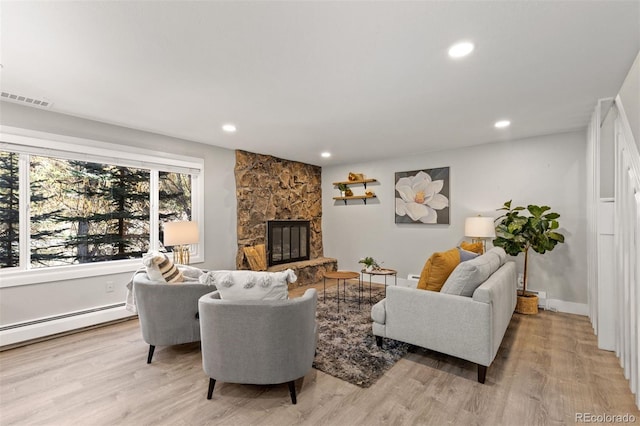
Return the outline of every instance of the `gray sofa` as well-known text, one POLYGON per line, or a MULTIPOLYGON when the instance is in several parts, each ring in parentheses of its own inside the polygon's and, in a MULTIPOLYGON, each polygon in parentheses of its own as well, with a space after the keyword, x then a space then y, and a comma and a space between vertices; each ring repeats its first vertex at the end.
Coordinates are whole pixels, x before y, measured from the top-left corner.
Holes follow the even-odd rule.
POLYGON ((473 362, 478 365, 478 381, 484 384, 487 368, 495 358, 515 308, 517 279, 515 263, 511 261, 505 262, 503 256, 494 271, 481 266, 491 252, 458 265, 449 278, 460 277, 471 280, 488 275, 475 290, 471 297, 411 288, 391 286, 387 288, 386 298, 372 307, 373 333, 376 337, 378 345, 382 345, 382 338, 388 338, 412 344, 473 362), (474 268, 475 273, 469 273, 474 268))

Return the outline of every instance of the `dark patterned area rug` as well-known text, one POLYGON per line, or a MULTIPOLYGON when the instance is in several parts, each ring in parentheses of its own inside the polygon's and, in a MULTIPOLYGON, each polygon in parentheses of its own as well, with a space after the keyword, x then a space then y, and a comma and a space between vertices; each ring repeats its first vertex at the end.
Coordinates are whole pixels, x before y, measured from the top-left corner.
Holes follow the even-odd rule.
MULTIPOLYGON (((406 354, 410 345, 385 338, 383 348, 378 348, 372 333, 371 306, 369 302, 369 292, 368 284, 359 310, 358 308, 357 293, 357 284, 347 283, 347 302, 340 301, 340 313, 338 310, 335 286, 327 290, 327 297, 324 303, 321 289, 318 296, 317 317, 319 332, 316 355, 313 367, 330 375, 364 388, 369 387, 400 359, 406 354)), ((384 298, 384 289, 375 287, 372 291, 372 299, 374 304, 384 298)))

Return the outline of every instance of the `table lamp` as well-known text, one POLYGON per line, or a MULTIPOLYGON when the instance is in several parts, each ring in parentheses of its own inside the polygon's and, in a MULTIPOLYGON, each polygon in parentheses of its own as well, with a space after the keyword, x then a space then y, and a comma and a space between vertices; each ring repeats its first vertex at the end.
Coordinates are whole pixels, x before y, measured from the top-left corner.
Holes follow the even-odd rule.
POLYGON ((168 222, 164 224, 164 246, 173 246, 173 257, 174 263, 188 265, 190 261, 190 250, 189 245, 199 243, 199 231, 197 222, 189 221, 179 221, 177 222, 168 222))
POLYGON ((493 218, 489 217, 475 216, 477 217, 470 217, 465 219, 465 236, 471 237, 473 242, 481 241, 483 246, 483 253, 486 252, 486 239, 495 237, 495 227, 493 218))

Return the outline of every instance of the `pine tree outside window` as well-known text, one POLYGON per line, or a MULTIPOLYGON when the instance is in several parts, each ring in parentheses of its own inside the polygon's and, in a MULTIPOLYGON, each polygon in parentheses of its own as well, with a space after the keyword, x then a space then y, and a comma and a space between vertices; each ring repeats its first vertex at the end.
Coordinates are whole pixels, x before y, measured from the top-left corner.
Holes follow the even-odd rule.
POLYGON ((149 170, 79 161, 72 161, 31 155, 30 167, 31 221, 31 267, 41 267, 142 257, 149 247, 149 196, 150 174, 149 170))
POLYGON ((191 184, 191 176, 188 174, 168 172, 159 172, 159 226, 158 230, 160 238, 160 241, 164 241, 163 228, 163 223, 174 221, 192 221, 191 184))
POLYGON ((0 151, 0 268, 15 267, 19 265, 19 165, 19 155, 15 153, 0 151))

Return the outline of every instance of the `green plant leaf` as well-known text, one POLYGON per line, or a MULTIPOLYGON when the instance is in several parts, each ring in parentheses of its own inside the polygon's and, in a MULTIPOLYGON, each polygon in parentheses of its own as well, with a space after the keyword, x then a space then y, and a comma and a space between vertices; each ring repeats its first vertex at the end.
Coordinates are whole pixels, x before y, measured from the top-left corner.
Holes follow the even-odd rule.
POLYGON ((560 226, 559 225, 558 221, 554 220, 552 220, 550 224, 549 230, 550 229, 556 229, 560 226))
POLYGON ((545 219, 550 220, 554 220, 560 217, 560 215, 552 212, 553 213, 549 213, 545 215, 544 214, 545 219))
POLYGON ((530 227, 538 231, 542 229, 542 221, 538 218, 540 217, 532 217, 530 218, 529 219, 529 223, 530 227))
POLYGON ((541 207, 534 205, 528 205, 527 209, 531 214, 533 216, 537 218, 538 218, 542 215, 543 211, 541 207))
POLYGON ((522 224, 515 222, 513 222, 509 224, 507 228, 507 232, 511 234, 515 234, 522 230, 522 224))
POLYGON ((564 237, 562 234, 555 232, 548 232, 548 238, 561 243, 564 243, 564 237))

